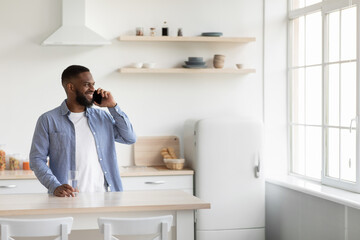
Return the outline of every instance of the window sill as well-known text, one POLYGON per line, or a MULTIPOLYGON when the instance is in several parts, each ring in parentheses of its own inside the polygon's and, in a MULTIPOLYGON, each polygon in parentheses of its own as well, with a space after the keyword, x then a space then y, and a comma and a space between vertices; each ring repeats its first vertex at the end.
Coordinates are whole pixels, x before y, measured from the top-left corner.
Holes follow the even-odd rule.
POLYGON ((266 178, 266 182, 280 186, 300 192, 317 197, 334 202, 353 208, 360 209, 360 194, 327 186, 317 182, 306 180, 292 176, 282 175, 284 176, 269 176, 266 178))

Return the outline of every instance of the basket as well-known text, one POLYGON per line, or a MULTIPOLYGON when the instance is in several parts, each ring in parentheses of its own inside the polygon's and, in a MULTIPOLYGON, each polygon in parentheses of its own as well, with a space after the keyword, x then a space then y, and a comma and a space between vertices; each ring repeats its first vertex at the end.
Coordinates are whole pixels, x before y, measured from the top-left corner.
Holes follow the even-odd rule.
POLYGON ((185 161, 185 159, 164 159, 164 164, 165 162, 166 167, 172 170, 179 170, 183 169, 185 161))

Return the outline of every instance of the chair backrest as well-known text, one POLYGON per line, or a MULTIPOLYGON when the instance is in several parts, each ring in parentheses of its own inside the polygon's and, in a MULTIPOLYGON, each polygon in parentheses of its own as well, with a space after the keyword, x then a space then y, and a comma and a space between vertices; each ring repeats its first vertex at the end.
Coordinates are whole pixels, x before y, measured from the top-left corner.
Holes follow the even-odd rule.
POLYGON ((1 240, 5 240, 12 239, 9 237, 32 237, 55 236, 60 236, 56 239, 67 240, 72 228, 73 218, 71 217, 67 217, 65 218, 60 218, 38 219, 18 219, 0 218, 1 240))
POLYGON ((114 239, 113 235, 128 235, 126 236, 135 235, 142 235, 159 234, 159 237, 156 239, 167 240, 168 234, 171 228, 173 219, 173 215, 168 215, 164 216, 151 217, 139 218, 109 218, 101 217, 103 218, 98 218, 98 222, 100 230, 104 235, 104 240, 109 240, 114 239))

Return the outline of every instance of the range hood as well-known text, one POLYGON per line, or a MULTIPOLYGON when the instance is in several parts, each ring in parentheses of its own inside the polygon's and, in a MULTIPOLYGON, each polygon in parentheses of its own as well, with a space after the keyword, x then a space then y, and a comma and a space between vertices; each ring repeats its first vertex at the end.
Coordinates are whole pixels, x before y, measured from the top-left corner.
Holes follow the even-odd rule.
POLYGON ((65 45, 98 46, 112 43, 110 41, 105 39, 101 36, 89 28, 85 24, 85 10, 86 12, 85 4, 85 0, 62 0, 62 26, 45 40, 41 45, 65 45))

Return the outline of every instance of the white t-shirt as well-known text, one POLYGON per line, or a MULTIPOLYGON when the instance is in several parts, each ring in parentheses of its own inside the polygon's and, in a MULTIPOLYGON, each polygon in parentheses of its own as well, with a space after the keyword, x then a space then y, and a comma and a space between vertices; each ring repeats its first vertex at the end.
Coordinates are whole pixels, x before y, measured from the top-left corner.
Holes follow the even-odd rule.
POLYGON ((85 112, 77 113, 70 112, 69 118, 73 123, 75 128, 76 150, 76 168, 79 172, 79 178, 78 182, 79 192, 105 192, 104 179, 104 175, 100 164, 98 158, 95 141, 89 126, 87 117, 85 116, 85 112))

